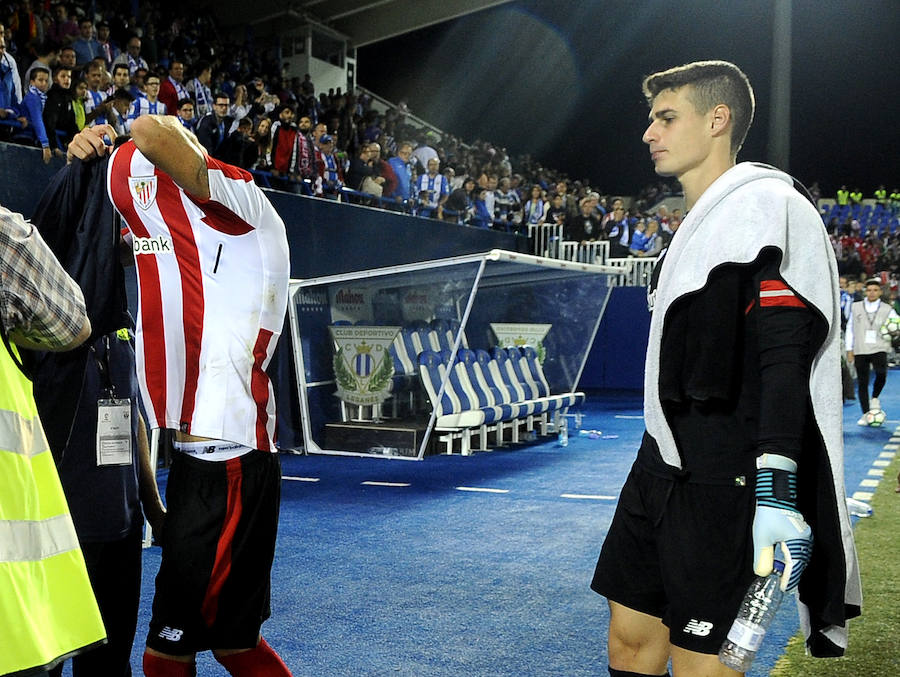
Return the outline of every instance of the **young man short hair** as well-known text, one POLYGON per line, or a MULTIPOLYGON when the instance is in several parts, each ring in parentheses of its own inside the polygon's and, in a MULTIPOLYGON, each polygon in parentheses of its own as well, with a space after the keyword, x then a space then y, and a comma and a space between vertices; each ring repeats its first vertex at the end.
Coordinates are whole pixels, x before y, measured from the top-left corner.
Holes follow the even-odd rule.
POLYGON ((846 620, 859 614, 861 595, 858 566, 844 499, 836 263, 822 222, 813 204, 796 189, 792 177, 772 167, 735 161, 753 117, 754 97, 748 78, 732 63, 706 60, 649 75, 643 88, 651 109, 644 139, 658 175, 676 177, 683 187, 688 213, 653 273, 649 293, 653 313, 646 360, 644 416, 646 431, 598 560, 592 588, 610 601, 609 675, 664 675, 670 658, 676 677, 734 675, 716 657, 752 579, 771 574, 775 557, 785 563, 781 589, 797 590, 812 631, 806 642, 813 655, 840 655, 846 645, 846 620))

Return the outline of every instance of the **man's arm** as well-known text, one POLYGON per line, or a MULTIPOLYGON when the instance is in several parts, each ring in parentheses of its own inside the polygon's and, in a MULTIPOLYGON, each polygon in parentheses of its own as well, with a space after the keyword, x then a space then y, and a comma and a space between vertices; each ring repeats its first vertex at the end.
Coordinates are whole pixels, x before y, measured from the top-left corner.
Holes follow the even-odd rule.
POLYGON ((145 424, 143 418, 139 415, 138 422, 139 489, 140 499, 146 517, 157 540, 162 537, 166 513, 158 488, 156 477, 156 470, 150 463, 150 448, 145 424))
POLYGON ((134 121, 131 131, 132 139, 139 150, 156 166, 171 177, 185 191, 202 200, 207 200, 210 196, 209 180, 205 152, 195 136, 187 131, 174 116, 143 115, 134 121))
POLYGON ((24 348, 47 351, 62 351, 77 347, 90 336, 91 326, 86 314, 83 295, 77 284, 70 278, 37 231, 19 215, 0 207, 0 315, 11 341, 24 348))

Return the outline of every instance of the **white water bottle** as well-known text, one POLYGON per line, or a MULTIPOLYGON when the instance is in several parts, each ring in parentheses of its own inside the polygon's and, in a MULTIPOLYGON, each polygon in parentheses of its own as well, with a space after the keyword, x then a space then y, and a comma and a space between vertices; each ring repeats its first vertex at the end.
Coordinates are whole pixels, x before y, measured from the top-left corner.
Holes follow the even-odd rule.
POLYGON ((783 595, 780 585, 784 563, 775 559, 773 571, 769 576, 756 578, 749 588, 742 602, 737 616, 719 653, 720 662, 733 670, 743 673, 749 669, 756 655, 768 628, 774 618, 783 595))
POLYGON ((564 447, 568 447, 568 423, 566 415, 560 415, 558 425, 558 440, 560 445, 564 447))

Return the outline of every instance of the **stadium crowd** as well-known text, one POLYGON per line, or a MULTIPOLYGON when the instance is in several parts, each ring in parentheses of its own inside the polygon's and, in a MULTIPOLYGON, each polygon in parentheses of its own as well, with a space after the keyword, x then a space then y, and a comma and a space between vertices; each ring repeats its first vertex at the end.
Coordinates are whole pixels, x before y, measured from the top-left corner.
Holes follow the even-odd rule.
MULTIPOLYGON (((83 127, 108 122, 121 134, 127 133, 136 117, 147 114, 173 114, 193 132, 212 156, 251 171, 261 186, 405 211, 422 216, 528 235, 536 225, 562 225, 564 239, 579 241, 609 240, 611 256, 652 256, 661 250, 681 222, 681 213, 650 209, 676 190, 662 180, 644 188, 630 204, 605 196, 587 180, 574 180, 527 155, 511 158, 505 149, 479 139, 471 143, 412 124, 406 102, 380 112, 369 95, 333 90, 318 93, 310 76, 290 78, 273 49, 258 50, 251 41, 236 43, 225 38, 210 13, 188 15, 169 3, 141 3, 141 17, 126 16, 115 1, 59 3, 48 0, 21 0, 0 6, 0 139, 42 147, 44 161, 64 155, 68 141, 83 127)), ((854 238, 850 221, 829 226, 836 236, 836 251, 844 269, 861 275, 883 260, 893 270, 897 264, 897 238, 854 238)), ((861 191, 841 188, 839 202, 861 201, 861 191)), ((900 205, 900 193, 894 190, 889 201, 900 205)))

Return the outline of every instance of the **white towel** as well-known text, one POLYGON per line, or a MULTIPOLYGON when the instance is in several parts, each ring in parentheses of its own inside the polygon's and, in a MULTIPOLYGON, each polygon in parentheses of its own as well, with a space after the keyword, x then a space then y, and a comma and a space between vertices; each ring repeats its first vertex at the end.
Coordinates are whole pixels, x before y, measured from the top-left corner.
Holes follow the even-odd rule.
MULTIPOLYGON (((645 421, 648 432, 658 444, 662 458, 667 464, 681 468, 681 459, 659 398, 659 364, 662 333, 667 310, 680 296, 703 289, 711 270, 725 263, 752 263, 764 247, 777 247, 783 254, 779 272, 791 289, 820 312, 829 324, 826 338, 813 360, 809 384, 814 415, 829 457, 847 568, 846 604, 861 605, 861 587, 851 527, 844 499, 842 420, 842 395, 840 371, 840 340, 839 295, 835 257, 822 221, 815 208, 794 189, 792 177, 771 167, 750 163, 741 163, 725 172, 702 195, 682 223, 665 255, 656 290, 645 369, 645 421)), ((838 645, 846 647, 846 629, 826 628, 823 632, 838 645)), ((801 619, 808 636, 809 623, 801 603, 801 619)))

